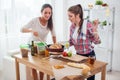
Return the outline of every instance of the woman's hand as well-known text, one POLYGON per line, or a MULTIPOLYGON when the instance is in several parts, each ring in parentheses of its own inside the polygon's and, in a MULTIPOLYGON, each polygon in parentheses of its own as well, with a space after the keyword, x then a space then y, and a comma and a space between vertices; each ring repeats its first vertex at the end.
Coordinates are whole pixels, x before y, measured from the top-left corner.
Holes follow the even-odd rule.
POLYGON ((95 38, 96 39, 100 38, 99 37, 97 29, 98 28, 99 20, 97 19, 98 20, 94 20, 93 23, 93 34, 95 38))
POLYGON ((38 37, 38 35, 39 35, 37 31, 31 30, 31 32, 34 36, 38 37))
POLYGON ((37 37, 38 37, 38 32, 35 32, 34 30, 33 35, 37 37))
POLYGON ((97 32, 98 24, 99 24, 99 20, 97 19, 98 20, 94 20, 93 23, 93 28, 94 26, 93 31, 96 32, 97 32))

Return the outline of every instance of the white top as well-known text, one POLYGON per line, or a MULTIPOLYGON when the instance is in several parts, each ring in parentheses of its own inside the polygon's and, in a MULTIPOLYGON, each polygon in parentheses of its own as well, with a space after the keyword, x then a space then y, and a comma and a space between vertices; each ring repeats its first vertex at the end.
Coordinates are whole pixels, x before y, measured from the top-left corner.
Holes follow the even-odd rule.
POLYGON ((76 25, 75 30, 73 34, 73 38, 77 43, 78 31, 79 27, 77 26, 76 25))
MULTIPOLYGON (((32 40, 36 41, 40 41, 40 39, 45 42, 46 42, 47 36, 50 30, 47 28, 47 25, 44 26, 40 23, 39 18, 40 17, 35 17, 37 18, 32 19, 29 23, 24 26, 24 28, 29 28, 37 32, 38 32, 39 37, 37 37, 32 34, 31 35, 30 40, 29 38, 30 43, 32 40)), ((54 36, 56 36, 54 26, 52 32, 51 30, 51 35, 54 36)))
MULTIPOLYGON (((87 31, 87 22, 89 21, 85 20, 84 21, 82 27, 82 31, 84 35, 86 35, 87 31)), ((84 36, 83 35, 83 39, 86 40, 86 36, 84 36)))
MULTIPOLYGON (((84 20, 82 27, 82 33, 85 35, 86 35, 87 29, 87 20, 84 20)), ((75 39, 77 43, 78 32, 79 26, 77 26, 76 25, 75 30, 72 37, 73 37, 74 41, 75 39)), ((87 36, 83 36, 84 41, 86 38, 86 37, 87 36)))

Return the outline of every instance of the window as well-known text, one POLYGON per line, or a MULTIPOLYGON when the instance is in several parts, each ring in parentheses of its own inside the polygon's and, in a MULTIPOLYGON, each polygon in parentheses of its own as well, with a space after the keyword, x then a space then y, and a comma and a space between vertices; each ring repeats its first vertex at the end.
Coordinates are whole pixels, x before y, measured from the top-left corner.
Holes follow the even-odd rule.
POLYGON ((30 20, 31 20, 31 18, 35 17, 40 15, 40 9, 42 4, 45 3, 45 0, 1 0, 0 3, 1 4, 0 9, 0 16, 1 14, 0 19, 1 24, 0 25, 2 27, 2 31, 1 29, 0 34, 15 34, 13 33, 17 34, 15 33, 19 34, 20 32, 20 28, 30 20), (16 31, 13 31, 14 30, 16 31))
POLYGON ((34 17, 39 16, 40 14, 41 5, 45 3, 45 0, 0 0, 0 51, 2 52, 0 58, 0 71, 2 67, 2 60, 4 55, 8 54, 8 51, 14 49, 19 48, 19 46, 22 42, 23 43, 27 42, 27 38, 25 38, 30 36, 28 34, 26 37, 25 33, 23 36, 21 32, 20 34, 20 28, 24 25, 34 17))

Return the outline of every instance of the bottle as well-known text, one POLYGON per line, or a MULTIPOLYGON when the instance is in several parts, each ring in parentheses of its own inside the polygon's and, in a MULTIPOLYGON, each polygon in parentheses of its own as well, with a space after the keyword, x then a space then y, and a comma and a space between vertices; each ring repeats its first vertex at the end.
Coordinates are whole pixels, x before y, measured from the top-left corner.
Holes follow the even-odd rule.
POLYGON ((38 52, 37 49, 37 45, 34 45, 34 53, 36 56, 38 52))
POLYGON ((32 41, 31 48, 31 55, 34 56, 35 55, 34 52, 34 41, 32 41))

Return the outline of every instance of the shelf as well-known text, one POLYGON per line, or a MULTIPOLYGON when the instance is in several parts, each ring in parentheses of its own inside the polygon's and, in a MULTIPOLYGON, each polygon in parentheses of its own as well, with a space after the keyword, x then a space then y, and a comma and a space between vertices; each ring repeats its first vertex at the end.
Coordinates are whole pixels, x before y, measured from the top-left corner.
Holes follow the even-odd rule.
POLYGON ((95 11, 100 10, 104 10, 108 9, 111 10, 109 11, 114 10, 114 6, 113 8, 107 7, 102 7, 100 8, 86 8, 82 10, 86 11, 95 10, 95 11))

